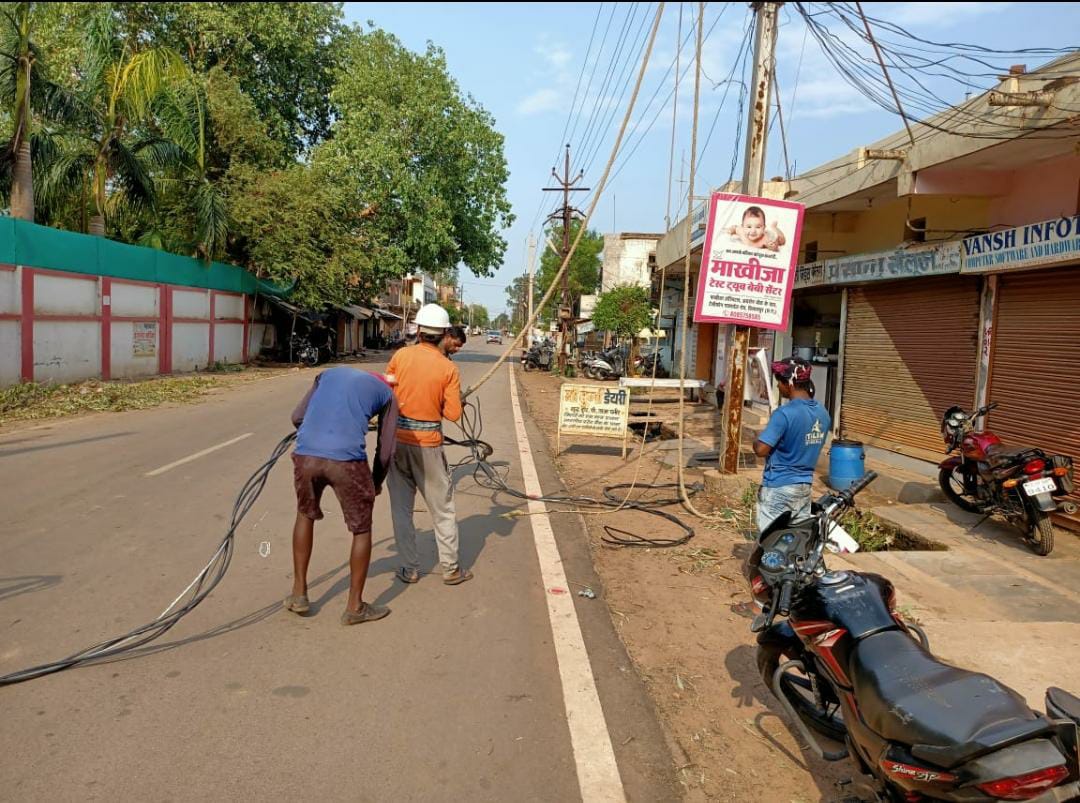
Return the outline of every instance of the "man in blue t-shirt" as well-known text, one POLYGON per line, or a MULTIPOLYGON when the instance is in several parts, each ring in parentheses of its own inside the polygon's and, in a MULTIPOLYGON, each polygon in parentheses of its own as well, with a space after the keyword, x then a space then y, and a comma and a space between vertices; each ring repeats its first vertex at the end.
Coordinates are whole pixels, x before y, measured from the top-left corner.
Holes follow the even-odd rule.
POLYGON ((781 396, 788 401, 773 413, 766 427, 754 444, 754 451, 757 456, 767 458, 762 483, 758 493, 757 522, 759 531, 764 532, 773 521, 786 511, 790 511, 792 522, 809 517, 811 504, 811 484, 818 459, 831 425, 831 418, 823 406, 813 399, 812 368, 808 362, 792 357, 772 364, 772 372, 778 383, 781 396))
POLYGON ((350 557, 350 591, 342 623, 348 625, 377 620, 390 613, 388 608, 363 602, 362 595, 370 561, 372 542, 371 534, 374 499, 380 492, 394 453, 398 412, 394 392, 385 379, 376 374, 342 366, 329 369, 321 373, 293 413, 292 422, 298 429, 293 457, 297 512, 293 535, 294 581, 292 594, 283 601, 287 610, 303 615, 311 609, 307 595, 307 573, 313 545, 314 521, 324 518, 319 502, 326 487, 331 487, 338 499, 346 525, 353 536, 350 557), (365 441, 371 419, 377 416, 379 424, 374 469, 369 469, 365 441))

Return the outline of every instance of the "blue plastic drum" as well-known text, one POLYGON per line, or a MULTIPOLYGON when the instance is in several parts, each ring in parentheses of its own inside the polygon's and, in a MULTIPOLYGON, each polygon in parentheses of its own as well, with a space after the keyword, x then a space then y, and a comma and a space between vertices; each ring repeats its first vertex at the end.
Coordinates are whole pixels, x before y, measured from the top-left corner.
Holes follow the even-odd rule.
POLYGON ((829 472, 828 483, 830 487, 838 491, 845 490, 863 477, 865 473, 865 453, 861 442, 849 440, 834 440, 831 446, 829 456, 829 472))

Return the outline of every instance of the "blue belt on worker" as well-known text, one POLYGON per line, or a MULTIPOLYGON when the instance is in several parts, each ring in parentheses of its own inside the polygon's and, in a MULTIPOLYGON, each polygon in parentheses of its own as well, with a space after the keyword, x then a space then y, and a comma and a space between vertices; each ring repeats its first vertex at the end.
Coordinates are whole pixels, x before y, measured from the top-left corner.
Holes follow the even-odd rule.
POLYGON ((397 422, 398 429, 413 431, 441 431, 442 427, 441 421, 428 421, 415 419, 399 414, 397 422))

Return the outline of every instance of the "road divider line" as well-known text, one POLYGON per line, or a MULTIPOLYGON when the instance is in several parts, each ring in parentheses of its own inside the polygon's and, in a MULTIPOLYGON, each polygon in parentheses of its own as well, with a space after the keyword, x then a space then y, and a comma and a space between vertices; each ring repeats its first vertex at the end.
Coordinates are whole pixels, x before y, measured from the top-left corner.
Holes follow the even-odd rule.
MULTIPOLYGON (((625 795, 607 726, 574 604, 545 504, 535 499, 529 499, 528 509, 548 610, 580 792, 583 801, 624 803, 625 795)), ((540 496, 542 491, 532 454, 518 396, 513 366, 508 365, 510 392, 525 492, 531 496, 540 496)))
POLYGON ((144 477, 152 477, 160 475, 172 469, 193 461, 221 449, 251 437, 253 433, 248 432, 229 440, 210 447, 188 456, 146 473, 144 477))

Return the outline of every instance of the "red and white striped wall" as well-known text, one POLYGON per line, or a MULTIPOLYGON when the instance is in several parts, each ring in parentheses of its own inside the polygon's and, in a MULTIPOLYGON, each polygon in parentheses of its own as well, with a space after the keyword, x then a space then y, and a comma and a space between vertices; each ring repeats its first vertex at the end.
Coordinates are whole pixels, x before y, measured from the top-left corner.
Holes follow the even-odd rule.
POLYGON ((115 379, 198 370, 217 362, 230 363, 246 362, 262 337, 262 325, 251 321, 251 298, 239 293, 0 264, 0 387, 21 381, 68 382, 97 377, 115 379))

